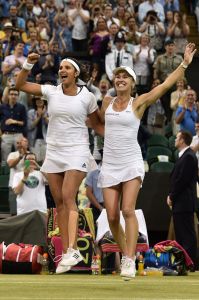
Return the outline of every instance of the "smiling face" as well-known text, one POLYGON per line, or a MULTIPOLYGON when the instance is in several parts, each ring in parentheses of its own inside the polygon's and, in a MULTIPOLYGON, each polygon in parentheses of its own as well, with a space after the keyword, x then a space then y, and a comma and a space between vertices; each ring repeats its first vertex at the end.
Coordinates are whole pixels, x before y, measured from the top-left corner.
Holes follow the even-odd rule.
POLYGON ((114 77, 114 84, 116 91, 121 92, 126 92, 124 91, 131 93, 131 91, 135 84, 133 79, 126 71, 122 71, 122 70, 116 73, 114 77))
POLYGON ((60 80, 63 84, 68 85, 76 82, 76 78, 78 77, 78 73, 77 71, 71 63, 66 61, 62 61, 60 64, 59 72, 59 76, 60 80))

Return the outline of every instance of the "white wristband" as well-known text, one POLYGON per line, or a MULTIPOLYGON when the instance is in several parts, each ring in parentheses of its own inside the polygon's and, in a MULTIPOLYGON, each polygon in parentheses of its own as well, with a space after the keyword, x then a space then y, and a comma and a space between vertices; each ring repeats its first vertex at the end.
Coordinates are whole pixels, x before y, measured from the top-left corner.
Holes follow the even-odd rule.
POLYGON ((185 69, 187 69, 188 65, 187 65, 183 62, 181 62, 180 66, 185 69))
POLYGON ((26 59, 23 64, 23 69, 27 70, 28 71, 29 71, 33 68, 34 64, 28 63, 27 60, 28 59, 26 59))

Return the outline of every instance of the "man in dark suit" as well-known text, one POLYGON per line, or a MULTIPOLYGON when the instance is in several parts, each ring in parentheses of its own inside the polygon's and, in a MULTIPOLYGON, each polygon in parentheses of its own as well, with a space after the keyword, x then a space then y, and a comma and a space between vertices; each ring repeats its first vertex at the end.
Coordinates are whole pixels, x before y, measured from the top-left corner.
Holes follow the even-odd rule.
POLYGON ((177 134, 175 142, 175 146, 179 151, 179 158, 177 161, 171 174, 170 183, 170 190, 169 195, 167 198, 167 203, 172 209, 173 218, 176 241, 186 250, 193 262, 196 269, 197 265, 196 259, 197 249, 197 243, 196 234, 194 226, 194 212, 196 209, 197 202, 196 185, 198 177, 198 164, 196 156, 193 150, 189 147, 192 141, 192 137, 190 133, 182 130, 177 134))

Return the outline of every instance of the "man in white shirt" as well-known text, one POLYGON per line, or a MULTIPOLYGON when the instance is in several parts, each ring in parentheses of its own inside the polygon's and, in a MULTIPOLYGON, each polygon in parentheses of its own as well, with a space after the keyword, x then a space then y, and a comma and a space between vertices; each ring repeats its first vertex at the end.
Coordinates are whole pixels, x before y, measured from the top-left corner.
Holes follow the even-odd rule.
POLYGON ((25 155, 24 170, 15 174, 13 180, 13 187, 12 185, 14 191, 17 196, 17 215, 23 214, 34 210, 38 210, 44 213, 47 213, 47 206, 45 192, 45 179, 43 174, 38 170, 38 166, 36 161, 36 157, 34 153, 29 153, 25 155))
POLYGON ((75 8, 71 9, 68 10, 68 16, 72 19, 73 23, 72 33, 72 37, 73 51, 78 51, 76 52, 85 51, 88 49, 87 42, 88 23, 90 19, 90 15, 89 11, 83 9, 82 7, 83 1, 81 0, 76 0, 75 6, 77 6, 75 8))
POLYGON ((133 68, 133 59, 132 54, 126 51, 125 48, 125 36, 123 32, 120 31, 116 34, 114 42, 116 47, 116 49, 114 49, 109 53, 105 56, 105 65, 106 73, 108 77, 108 78, 111 82, 113 78, 113 71, 116 67, 123 66, 128 66, 132 68, 133 68))
POLYGON ((164 22, 165 18, 164 9, 162 5, 156 0, 149 0, 140 4, 138 10, 138 15, 139 23, 142 24, 146 15, 148 11, 153 10, 157 13, 157 15, 161 22, 164 22))

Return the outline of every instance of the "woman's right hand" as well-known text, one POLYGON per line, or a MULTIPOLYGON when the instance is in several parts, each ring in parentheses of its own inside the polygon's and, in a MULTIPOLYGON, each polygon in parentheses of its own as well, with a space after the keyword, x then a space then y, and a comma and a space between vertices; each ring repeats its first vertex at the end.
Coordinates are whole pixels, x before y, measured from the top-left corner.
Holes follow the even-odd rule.
POLYGON ((38 60, 40 56, 38 53, 30 53, 27 58, 27 62, 31 64, 35 64, 38 60))

